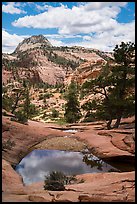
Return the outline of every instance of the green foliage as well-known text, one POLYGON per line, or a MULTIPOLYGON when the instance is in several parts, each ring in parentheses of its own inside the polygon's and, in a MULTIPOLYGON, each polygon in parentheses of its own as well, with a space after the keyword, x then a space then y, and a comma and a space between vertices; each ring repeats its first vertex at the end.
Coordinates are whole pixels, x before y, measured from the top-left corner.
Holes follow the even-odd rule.
POLYGON ((8 111, 11 111, 12 106, 13 102, 13 99, 9 96, 7 95, 9 94, 4 94, 2 97, 2 108, 8 111))
POLYGON ((38 64, 37 62, 33 60, 33 56, 32 55, 31 56, 29 52, 25 50, 25 51, 18 52, 18 60, 15 60, 14 63, 15 67, 22 67, 29 68, 35 66, 39 65, 38 64))
POLYGON ((42 94, 39 95, 39 100, 43 100, 44 99, 44 95, 42 94))
POLYGON ((81 115, 79 104, 78 97, 78 90, 76 85, 74 81, 72 81, 68 88, 68 91, 66 95, 65 96, 65 97, 67 101, 67 103, 65 105, 65 112, 64 116, 66 120, 66 122, 71 123, 77 122, 80 119, 81 115))
POLYGON ((19 122, 23 124, 25 124, 29 121, 28 120, 26 113, 25 114, 23 110, 18 110, 20 111, 15 112, 16 119, 14 119, 10 118, 13 120, 19 122))
POLYGON ((52 93, 48 93, 48 92, 44 94, 44 100, 45 98, 48 99, 54 95, 52 93))
POLYGON ((15 142, 13 141, 11 141, 10 137, 7 141, 3 141, 2 144, 2 151, 11 150, 13 146, 14 147, 15 146, 15 142))
POLYGON ((14 120, 19 122, 26 123, 28 118, 30 118, 38 113, 38 112, 35 105, 31 103, 30 96, 29 97, 30 91, 29 92, 31 84, 30 86, 30 82, 24 79, 20 85, 20 88, 18 88, 14 87, 14 85, 7 88, 7 87, 5 88, 3 87, 2 103, 2 107, 6 110, 14 114, 15 113, 17 117, 17 119, 13 118, 10 120, 14 120))
POLYGON ((59 111, 57 111, 57 110, 53 108, 52 111, 51 117, 52 116, 54 118, 60 117, 59 116, 59 111))
POLYGON ((35 104, 30 103, 29 106, 28 118, 32 118, 32 117, 37 115, 38 113, 38 112, 37 108, 35 104))
POLYGON ((96 121, 95 116, 94 118, 94 114, 87 113, 85 117, 82 122, 92 122, 96 121))
POLYGON ((39 100, 43 100, 48 99, 53 96, 53 94, 48 92, 44 94, 40 94, 39 96, 39 100))
POLYGON ((135 44, 131 42, 126 43, 122 42, 121 43, 118 47, 118 45, 115 46, 114 52, 114 56, 117 63, 123 63, 123 62, 127 65, 128 65, 132 62, 132 58, 134 54, 135 48, 135 44))
POLYGON ((56 124, 61 125, 66 125, 67 124, 65 119, 63 118, 58 118, 60 119, 56 121, 56 124))
POLYGON ((34 116, 38 113, 38 109, 37 111, 35 104, 32 104, 30 99, 29 92, 29 88, 26 87, 24 91, 24 95, 22 96, 24 96, 23 109, 24 114, 26 117, 28 119, 34 116))
POLYGON ((15 84, 11 84, 11 85, 6 87, 7 89, 7 91, 6 92, 2 94, 2 107, 6 110, 12 113, 16 112, 15 111, 19 106, 20 101, 24 99, 24 96, 25 90, 22 84, 20 84, 20 88, 17 88, 13 85, 15 84))
POLYGON ((71 184, 72 181, 76 181, 76 180, 75 176, 67 176, 62 172, 57 171, 53 171, 49 174, 51 175, 46 176, 44 183, 45 183, 44 188, 46 190, 59 191, 63 191, 65 190, 65 186, 63 185, 71 184))
POLYGON ((123 41, 119 47, 117 44, 114 50, 114 55, 115 59, 112 64, 108 62, 105 67, 104 67, 100 76, 95 79, 90 80, 85 82, 82 87, 85 93, 89 94, 90 93, 94 93, 94 95, 99 94, 102 96, 102 99, 93 104, 93 102, 92 101, 89 107, 89 103, 85 105, 86 110, 89 110, 91 115, 92 111, 93 111, 96 117, 96 118, 101 119, 109 120, 108 123, 108 129, 111 128, 110 124, 111 126, 112 119, 117 119, 115 125, 113 126, 117 129, 120 123, 121 117, 129 116, 130 115, 135 114, 135 95, 134 91, 135 85, 135 68, 134 53, 135 47, 134 43, 123 43, 123 41))
POLYGON ((67 59, 63 57, 58 55, 52 51, 50 49, 50 52, 46 52, 47 57, 48 55, 48 60, 60 65, 67 67, 69 67, 69 66, 73 69, 74 69, 79 66, 79 63, 75 61, 67 59))
POLYGON ((84 122, 91 122, 99 120, 104 120, 109 119, 108 114, 107 116, 107 111, 106 111, 102 101, 100 100, 96 100, 98 99, 94 100, 93 100, 89 102, 89 101, 84 104, 83 104, 81 108, 86 111, 87 111, 87 112, 83 121, 84 122))
POLYGON ((40 88, 44 89, 44 93, 48 88, 52 88, 52 85, 49 84, 41 81, 38 82, 33 84, 34 88, 40 88))
POLYGON ((65 92, 65 88, 60 88, 59 93, 64 93, 65 92))

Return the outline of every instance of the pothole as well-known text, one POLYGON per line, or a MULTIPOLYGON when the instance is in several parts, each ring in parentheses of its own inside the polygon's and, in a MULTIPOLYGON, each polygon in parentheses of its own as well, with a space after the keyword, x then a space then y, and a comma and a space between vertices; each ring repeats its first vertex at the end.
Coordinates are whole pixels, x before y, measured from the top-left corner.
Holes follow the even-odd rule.
POLYGON ((75 138, 73 138, 70 136, 66 135, 66 136, 55 137, 49 138, 41 142, 35 146, 34 147, 33 149, 51 149, 66 150, 77 151, 81 151, 86 148, 87 148, 87 144, 83 143, 85 142, 80 141, 75 138))

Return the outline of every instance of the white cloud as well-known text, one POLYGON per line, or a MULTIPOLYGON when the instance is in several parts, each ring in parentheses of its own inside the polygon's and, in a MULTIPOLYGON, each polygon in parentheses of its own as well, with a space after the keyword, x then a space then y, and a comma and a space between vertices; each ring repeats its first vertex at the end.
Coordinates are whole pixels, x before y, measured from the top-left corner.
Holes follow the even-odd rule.
POLYGON ((90 41, 92 39, 91 36, 85 35, 84 37, 83 35, 83 40, 90 41))
POLYGON ((69 8, 61 4, 62 5, 58 7, 46 6, 48 5, 42 6, 37 5, 38 8, 43 10, 45 6, 46 9, 47 7, 47 11, 33 16, 27 16, 20 18, 12 23, 14 26, 18 27, 47 28, 58 28, 60 34, 76 34, 81 33, 81 28, 83 33, 93 32, 95 24, 97 26, 98 24, 99 30, 104 29, 105 26, 101 26, 104 21, 108 28, 108 21, 111 21, 117 16, 121 9, 119 8, 124 6, 128 3, 126 2, 91 2, 86 4, 78 6, 73 6, 72 9, 69 8))
MULTIPOLYGON (((68 8, 68 7, 61 4, 57 7, 53 7, 43 3, 43 7, 38 4, 35 5, 42 13, 35 15, 27 15, 12 22, 12 25, 16 27, 39 28, 45 29, 50 28, 58 28, 58 34, 49 34, 45 35, 54 46, 72 46, 74 45, 100 49, 106 51, 114 49, 115 45, 123 41, 130 41, 135 42, 135 21, 128 23, 120 23, 117 21, 117 17, 121 10, 121 7, 126 7, 128 2, 82 2, 84 3, 79 2, 78 6, 73 6, 72 9, 68 8), (74 43, 65 43, 65 38, 70 38, 79 39, 74 43), (79 41, 81 37, 81 42, 79 41), (43 10, 46 9, 46 11, 43 10)), ((9 37, 13 37, 13 43, 16 35, 12 35, 9 37)), ((18 40, 22 38, 22 36, 18 36, 18 40)), ((8 45, 10 45, 10 41, 8 41, 8 45)))
POLYGON ((2 29, 2 52, 5 53, 12 53, 20 42, 25 38, 23 37, 29 37, 27 36, 19 36, 15 34, 9 34, 6 30, 2 29))
POLYGON ((26 13, 25 11, 18 8, 16 7, 20 6, 20 5, 19 1, 18 3, 10 2, 9 3, 2 5, 2 12, 13 14, 17 14, 26 13))
POLYGON ((54 46, 65 46, 65 44, 60 40, 50 39, 51 44, 54 46))
POLYGON ((132 41, 130 42, 135 42, 135 21, 130 22, 132 23, 124 24, 118 24, 117 22, 117 27, 109 31, 101 32, 99 32, 92 36, 86 35, 88 36, 83 36, 83 41, 80 43, 70 43, 70 46, 77 45, 77 46, 80 45, 84 47, 91 48, 99 49, 103 51, 112 51, 114 48, 116 44, 120 44, 122 41, 127 42, 132 41))
POLYGON ((81 38, 84 36, 80 35, 76 35, 66 34, 47 34, 43 36, 47 37, 45 38, 54 39, 65 39, 78 38, 76 39, 81 38))
MULTIPOLYGON (((112 51, 114 48, 116 44, 120 44, 123 40, 125 42, 132 41, 130 42, 135 42, 135 21, 131 21, 133 22, 120 24, 116 22, 115 23, 115 27, 114 24, 110 30, 107 29, 102 32, 98 29, 99 31, 93 35, 91 33, 88 35, 83 35, 85 36, 80 35, 76 35, 68 34, 70 35, 62 34, 50 34, 44 35, 51 43, 54 46, 83 46, 83 47, 99 49, 103 51, 112 51), (68 38, 73 39, 73 38, 77 40, 72 43, 65 43, 65 40, 63 42, 62 39, 67 39, 68 38), (78 41, 77 41, 78 38, 80 40, 78 41)), ((19 42, 20 42, 25 38, 30 37, 28 36, 19 36, 15 34, 10 34, 6 31, 3 28, 2 35, 2 42, 3 46, 2 51, 5 52, 10 53, 14 51, 19 42)))
POLYGON ((46 4, 42 5, 42 6, 38 4, 35 4, 36 9, 39 11, 43 11, 48 10, 48 9, 50 6, 46 4))
POLYGON ((20 18, 12 23, 14 26, 21 27, 25 27, 42 28, 55 28, 60 27, 61 24, 64 23, 64 20, 67 20, 68 15, 65 14, 65 10, 68 14, 68 9, 67 9, 63 6, 59 6, 61 7, 48 7, 48 12, 46 12, 33 16, 26 16, 22 18, 20 18), (64 18, 66 19, 63 19, 64 18))
MULTIPOLYGON (((28 35, 24 35, 20 36, 15 34, 10 34, 4 29, 2 29, 2 52, 5 53, 11 53, 15 50, 19 43, 23 41, 26 38, 31 37, 28 35)), ((67 45, 65 44, 60 40, 56 40, 59 38, 61 38, 61 36, 59 35, 43 35, 47 38, 51 38, 49 40, 53 46, 63 46, 67 45)), ((72 37, 71 35, 70 37, 72 37)))
POLYGON ((91 10, 89 11, 93 10, 97 10, 101 9, 105 7, 113 7, 111 6, 115 7, 113 6, 120 7, 118 6, 123 7, 125 7, 127 4, 127 2, 93 2, 95 3, 92 2, 88 3, 84 5, 86 11, 87 9, 88 11, 91 10))
POLYGON ((36 182, 39 181, 44 180, 44 176, 48 174, 50 172, 56 169, 56 170, 65 172, 74 172, 78 173, 78 172, 82 173, 87 170, 86 165, 83 164, 82 159, 82 155, 76 152, 75 153, 73 152, 55 151, 52 152, 52 151, 47 154, 44 155, 44 152, 47 152, 45 151, 43 151, 43 157, 37 150, 32 152, 29 155, 22 159, 22 160, 19 165, 21 165, 22 166, 18 166, 18 170, 17 170, 22 176, 25 183, 28 184, 32 182, 36 182))

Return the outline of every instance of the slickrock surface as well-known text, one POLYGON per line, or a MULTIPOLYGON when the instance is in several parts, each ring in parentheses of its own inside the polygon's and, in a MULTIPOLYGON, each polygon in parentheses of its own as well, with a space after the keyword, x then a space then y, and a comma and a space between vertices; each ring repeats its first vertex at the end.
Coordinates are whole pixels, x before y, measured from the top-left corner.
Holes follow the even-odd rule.
POLYGON ((43 188, 43 183, 36 183, 26 186, 22 183, 22 179, 10 165, 15 165, 29 152, 36 148, 49 149, 58 149, 63 150, 64 146, 66 150, 77 151, 81 151, 87 147, 96 156, 110 161, 117 160, 125 162, 127 166, 134 165, 135 147, 135 137, 133 125, 135 119, 134 117, 121 120, 124 123, 117 129, 107 130, 103 129, 105 122, 99 122, 74 124, 67 127, 65 126, 60 126, 53 124, 46 124, 39 122, 29 121, 29 125, 24 125, 16 122, 10 121, 8 117, 3 116, 2 123, 2 130, 3 134, 2 136, 3 142, 9 139, 16 144, 9 149, 5 149, 2 153, 3 160, 2 163, 2 201, 5 202, 57 202, 96 202, 98 201, 103 202, 107 201, 112 202, 116 201, 117 202, 135 202, 135 171, 125 172, 121 173, 115 172, 106 173, 86 174, 76 176, 84 179, 84 183, 82 183, 67 185, 65 191, 45 191, 43 188), (70 129, 77 129, 77 132, 73 133, 67 132, 63 132, 64 129, 70 129))
POLYGON ((134 172, 114 173, 115 172, 108 173, 88 174, 78 175, 77 178, 84 178, 84 183, 66 185, 66 191, 45 191, 43 188, 43 182, 29 185, 25 186, 22 185, 20 180, 16 174, 11 170, 8 163, 3 160, 3 198, 3 202, 9 201, 12 202, 23 202, 21 201, 28 202, 97 202, 101 201, 103 202, 107 201, 112 202, 125 202, 131 202, 135 201, 135 177, 134 172), (8 173, 5 172, 8 171, 8 173))

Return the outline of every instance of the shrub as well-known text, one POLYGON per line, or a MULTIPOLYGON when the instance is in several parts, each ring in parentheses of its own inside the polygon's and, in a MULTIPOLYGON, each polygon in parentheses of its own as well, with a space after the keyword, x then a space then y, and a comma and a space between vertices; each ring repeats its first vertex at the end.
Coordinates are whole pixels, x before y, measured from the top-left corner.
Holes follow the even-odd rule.
POLYGON ((29 106, 29 110, 28 117, 30 118, 37 115, 38 114, 38 110, 36 106, 36 105, 31 103, 29 106))
POLYGON ((52 116, 53 118, 57 118, 59 115, 59 111, 55 110, 57 109, 52 109, 52 116))
POLYGON ((75 176, 66 176, 63 172, 53 171, 49 174, 51 175, 46 176, 46 178, 44 182, 45 183, 44 188, 46 190, 59 191, 63 191, 65 190, 65 186, 63 185, 70 184, 71 184, 71 182, 76 180, 75 176))
POLYGON ((15 142, 10 140, 9 138, 8 140, 3 142, 2 145, 2 149, 4 152, 7 148, 7 150, 11 150, 14 145, 15 147, 15 142))
POLYGON ((67 123, 64 118, 59 118, 56 122, 56 124, 61 125, 66 125, 67 123))
POLYGON ((17 122, 22 122, 20 123, 26 124, 28 120, 26 115, 23 111, 19 110, 19 111, 15 113, 16 119, 17 117, 17 122))
POLYGON ((43 100, 44 99, 44 95, 42 94, 39 95, 39 100, 43 100))

